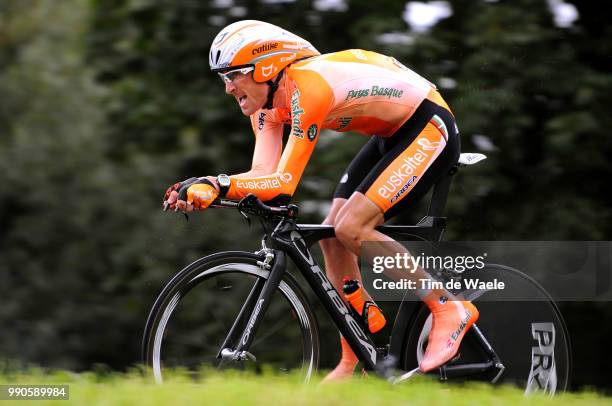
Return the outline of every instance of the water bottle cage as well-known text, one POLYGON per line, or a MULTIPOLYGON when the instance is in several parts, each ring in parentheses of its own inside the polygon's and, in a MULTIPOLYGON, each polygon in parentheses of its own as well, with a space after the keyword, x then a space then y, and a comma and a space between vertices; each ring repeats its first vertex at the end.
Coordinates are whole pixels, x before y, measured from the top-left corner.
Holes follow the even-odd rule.
POLYGON ((362 329, 367 333, 372 334, 369 328, 368 318, 369 306, 377 306, 372 302, 367 300, 364 304, 362 313, 360 314, 352 305, 348 305, 353 316, 357 321, 362 329))
POLYGON ((370 306, 376 306, 376 304, 371 301, 365 301, 363 311, 361 317, 361 321, 365 327, 367 331, 373 334, 370 330, 368 317, 369 315, 369 310, 370 306))
POLYGON ((349 310, 350 313, 365 333, 368 334, 370 333, 369 329, 367 325, 367 319, 364 318, 362 313, 361 316, 354 307, 349 302, 348 306, 349 310))

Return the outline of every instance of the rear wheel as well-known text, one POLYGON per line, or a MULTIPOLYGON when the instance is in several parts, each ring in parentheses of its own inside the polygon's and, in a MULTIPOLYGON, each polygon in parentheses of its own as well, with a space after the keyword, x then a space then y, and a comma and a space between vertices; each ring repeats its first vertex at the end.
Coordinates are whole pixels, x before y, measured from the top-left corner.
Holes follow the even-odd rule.
MULTIPOLYGON (((474 380, 501 383, 512 383, 525 389, 525 393, 542 392, 551 394, 566 390, 569 384, 571 369, 571 361, 569 335, 564 321, 555 303, 545 290, 535 281, 515 269, 499 265, 487 265, 484 269, 464 273, 464 277, 504 281, 508 290, 500 291, 473 290, 463 292, 466 298, 472 301, 481 313, 477 324, 485 337, 499 357, 505 369, 496 381, 497 369, 475 375, 456 377, 457 381, 474 380), (522 298, 511 302, 511 298, 522 298)), ((423 305, 415 312, 414 321, 405 333, 401 356, 402 367, 407 370, 416 368, 424 355, 431 326, 431 315, 427 307, 423 305)), ((448 365, 458 365, 483 362, 487 360, 486 354, 477 340, 474 333, 469 331, 462 342, 458 359, 448 365)))
POLYGON ((221 347, 249 294, 257 281, 267 279, 269 273, 256 264, 263 259, 251 253, 232 252, 217 254, 199 260, 190 265, 174 277, 158 297, 148 318, 143 339, 143 354, 146 364, 151 367, 157 381, 162 383, 164 375, 169 369, 184 368, 194 374, 200 374, 208 368, 236 368, 259 372, 266 369, 278 371, 301 370, 306 381, 318 367, 319 341, 317 324, 313 311, 300 288, 288 273, 284 276, 272 298, 249 351, 257 359, 240 362, 222 363, 218 356, 221 347))

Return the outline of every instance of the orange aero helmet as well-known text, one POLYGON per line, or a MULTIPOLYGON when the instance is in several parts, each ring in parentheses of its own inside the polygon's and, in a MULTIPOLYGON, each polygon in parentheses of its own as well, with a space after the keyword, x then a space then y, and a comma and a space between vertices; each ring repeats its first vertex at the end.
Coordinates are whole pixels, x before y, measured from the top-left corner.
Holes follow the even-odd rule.
POLYGON ((243 20, 231 24, 221 30, 214 40, 209 52, 209 64, 213 72, 220 72, 250 66, 254 67, 253 77, 256 82, 265 82, 270 80, 289 64, 297 60, 307 57, 321 55, 308 41, 300 37, 272 24, 255 20, 243 20))

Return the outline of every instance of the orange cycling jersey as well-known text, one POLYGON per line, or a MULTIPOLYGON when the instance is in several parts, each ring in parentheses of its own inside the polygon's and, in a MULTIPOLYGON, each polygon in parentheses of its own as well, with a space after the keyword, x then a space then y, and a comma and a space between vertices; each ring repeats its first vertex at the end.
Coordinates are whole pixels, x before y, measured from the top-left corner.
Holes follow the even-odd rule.
POLYGON ((226 196, 232 199, 239 199, 252 192, 266 202, 280 196, 292 196, 318 139, 321 129, 330 129, 341 132, 354 131, 362 134, 389 137, 408 120, 423 101, 428 99, 448 110, 448 107, 437 91, 434 85, 403 65, 394 58, 369 51, 355 49, 322 55, 292 64, 285 70, 284 85, 277 91, 282 92, 283 106, 274 105, 271 110, 262 109, 251 115, 251 123, 257 139, 252 170, 244 174, 230 176, 231 184, 226 196), (258 168, 258 163, 276 161, 276 172, 262 175, 258 168), (283 125, 289 125, 291 130, 286 146, 281 156, 283 125))

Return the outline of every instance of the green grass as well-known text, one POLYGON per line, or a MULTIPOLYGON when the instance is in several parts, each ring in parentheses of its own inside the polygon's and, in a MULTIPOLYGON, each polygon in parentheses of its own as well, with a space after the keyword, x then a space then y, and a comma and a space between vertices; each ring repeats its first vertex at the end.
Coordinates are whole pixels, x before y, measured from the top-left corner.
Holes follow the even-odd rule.
POLYGON ((302 384, 297 376, 261 375, 248 375, 235 373, 215 373, 196 381, 176 371, 163 385, 157 385, 137 372, 126 374, 106 374, 57 372, 47 373, 33 371, 26 374, 11 374, 0 376, 0 384, 69 384, 70 401, 0 401, 0 406, 7 404, 23 405, 27 404, 44 405, 50 404, 65 405, 71 404, 86 405, 186 405, 198 404, 207 405, 262 405, 267 406, 290 405, 294 406, 305 405, 361 406, 380 405, 388 406, 395 405, 434 406, 438 405, 459 406, 494 405, 560 405, 567 406, 612 404, 612 398, 603 397, 594 392, 564 393, 551 398, 541 395, 524 396, 521 390, 511 387, 494 387, 474 384, 462 386, 442 384, 432 379, 423 377, 395 386, 376 378, 354 378, 346 382, 321 385, 319 376, 308 384, 302 384))

